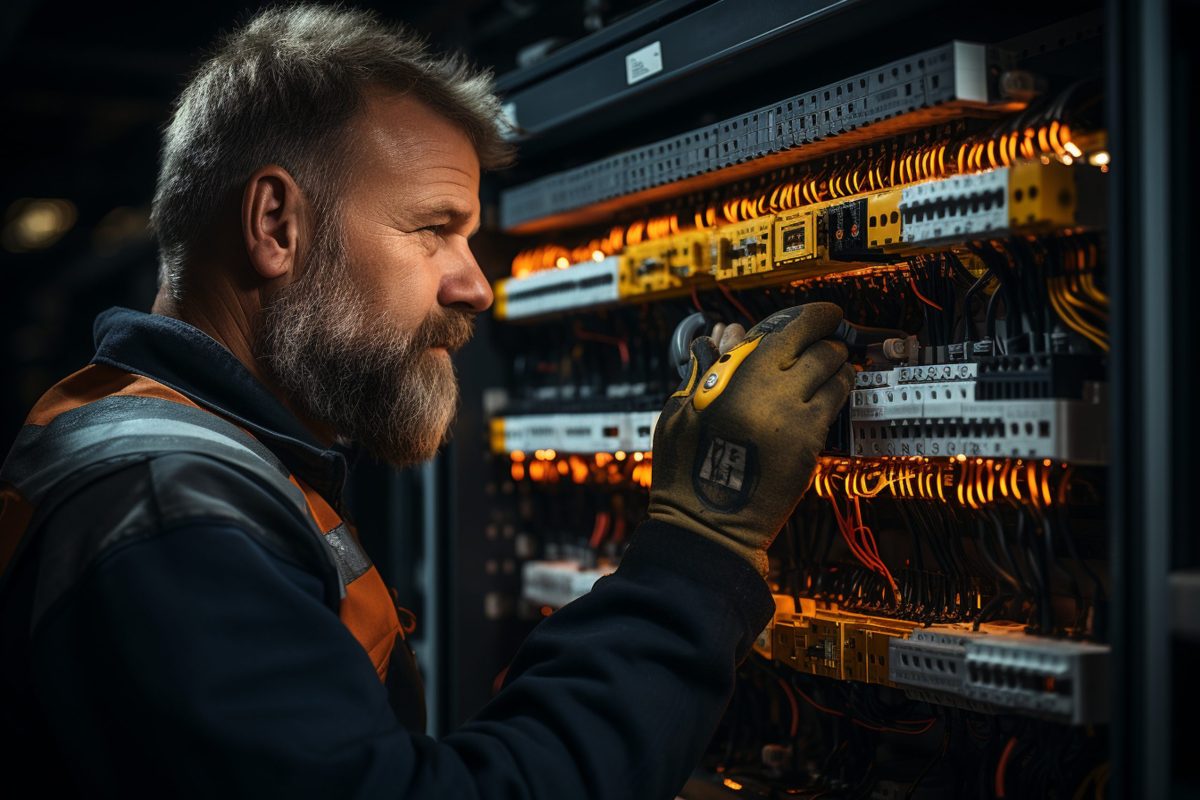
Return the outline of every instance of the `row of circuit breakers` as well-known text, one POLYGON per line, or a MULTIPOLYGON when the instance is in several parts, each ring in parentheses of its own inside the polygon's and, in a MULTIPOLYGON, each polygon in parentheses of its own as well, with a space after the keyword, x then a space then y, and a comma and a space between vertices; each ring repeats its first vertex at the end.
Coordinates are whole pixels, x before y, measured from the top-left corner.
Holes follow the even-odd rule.
POLYGON ((500 319, 520 320, 626 302, 643 302, 677 295, 693 286, 701 288, 715 281, 737 288, 844 272, 936 248, 938 244, 974 237, 1069 226, 1075 223, 1076 193, 1072 168, 1061 164, 1034 161, 854 197, 823 202, 709 229, 689 231, 625 247, 622 254, 497 282, 494 314, 500 319))
MULTIPOLYGON (((901 689, 914 699, 987 713, 1014 712, 1073 725, 1105 723, 1108 718, 1108 646, 1089 642, 1033 636, 1014 623, 985 623, 977 628, 969 623, 923 625, 917 622, 819 607, 815 601, 775 594, 776 614, 753 645, 760 655, 806 674, 901 689)), ((523 598, 534 604, 559 607, 588 592, 611 568, 581 569, 577 561, 530 561, 523 566, 523 598)))
MULTIPOLYGON (((991 356, 971 362, 905 366, 883 371, 859 372, 845 419, 829 438, 826 454, 862 457, 961 457, 1046 459, 1077 464, 1103 464, 1106 458, 1106 404, 1102 375, 1089 374, 1087 361, 1068 354, 991 356)), ((613 400, 610 412, 527 414, 494 417, 491 421, 491 450, 498 455, 552 450, 561 453, 650 453, 658 410, 627 408, 638 401, 613 400)))
POLYGON ((514 232, 529 232, 540 228, 539 222, 567 210, 586 208, 602 209, 604 201, 624 197, 661 186, 753 162, 756 167, 769 166, 772 157, 801 146, 813 154, 833 139, 838 150, 852 144, 855 130, 870 124, 877 132, 880 123, 922 112, 920 123, 927 126, 952 113, 955 106, 988 104, 988 68, 1004 68, 1005 53, 975 43, 955 42, 784 99, 779 102, 735 117, 508 189, 501 194, 500 211, 502 228, 514 232))

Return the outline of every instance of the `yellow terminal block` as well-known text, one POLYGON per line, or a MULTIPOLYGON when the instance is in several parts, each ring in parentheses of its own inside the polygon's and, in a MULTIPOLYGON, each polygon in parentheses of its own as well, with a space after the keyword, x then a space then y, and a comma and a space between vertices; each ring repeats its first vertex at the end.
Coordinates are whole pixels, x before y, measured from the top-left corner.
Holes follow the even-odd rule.
POLYGON ((714 272, 717 281, 727 280, 770 272, 773 267, 773 231, 774 215, 766 215, 751 220, 721 227, 714 231, 712 240, 714 272))
POLYGON ((837 679, 892 686, 889 676, 889 641, 893 638, 908 636, 918 623, 843 611, 834 607, 817 609, 815 601, 800 597, 800 608, 796 609, 793 599, 782 595, 775 595, 776 612, 768 631, 769 645, 756 645, 757 651, 802 673, 837 679))
POLYGON ((900 244, 902 240, 900 212, 901 191, 897 189, 887 191, 867 196, 867 238, 870 248, 883 248, 900 244))
POLYGON ((773 265, 775 269, 785 268, 794 263, 817 259, 819 255, 818 242, 817 215, 812 208, 800 208, 783 212, 775 216, 773 236, 773 265))
POLYGON ((1012 227, 1031 225, 1074 225, 1077 199, 1073 172, 1071 167, 1055 162, 1044 164, 1034 161, 1012 165, 1009 175, 1009 214, 1012 227))
POLYGON ((507 452, 505 433, 505 423, 503 417, 494 417, 489 422, 489 442, 492 453, 497 454, 503 454, 507 452))
POLYGON ((710 275, 712 270, 710 236, 707 231, 688 231, 668 238, 649 241, 628 246, 622 254, 621 269, 621 297, 651 293, 666 293, 685 288, 692 281, 710 275))
POLYGON ((508 287, 509 279, 501 279, 496 282, 493 287, 494 300, 493 307, 493 314, 496 319, 505 319, 507 316, 507 309, 508 287))

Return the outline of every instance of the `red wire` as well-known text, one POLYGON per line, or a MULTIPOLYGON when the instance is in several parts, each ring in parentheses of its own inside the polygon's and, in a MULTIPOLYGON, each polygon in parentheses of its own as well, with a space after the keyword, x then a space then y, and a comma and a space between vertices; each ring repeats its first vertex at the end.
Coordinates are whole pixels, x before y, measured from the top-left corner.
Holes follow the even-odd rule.
POLYGON ((855 496, 854 501, 855 514, 857 525, 855 533, 861 531, 865 539, 869 540, 870 546, 868 550, 865 545, 863 549, 870 553, 880 569, 883 575, 888 581, 894 593, 898 592, 898 588, 894 579, 878 552, 878 547, 872 531, 863 523, 859 497, 855 496))
POLYGON ((581 340, 614 345, 618 348, 620 358, 623 367, 628 367, 630 363, 630 356, 628 344, 623 338, 601 334, 583 329, 580 325, 576 325, 575 330, 575 335, 581 340))
POLYGON ((1009 739, 999 759, 995 775, 995 794, 996 798, 1004 798, 1006 795, 1005 782, 1005 772, 1013 751, 1017 743, 1017 738, 1014 736, 1009 739))
POLYGON ((910 286, 915 295, 923 302, 939 311, 944 311, 943 307, 924 296, 919 290, 916 285, 914 280, 910 275, 909 280, 910 286))
POLYGON ((887 570, 878 559, 878 557, 871 554, 855 540, 855 527, 850 523, 849 512, 843 517, 836 500, 831 495, 830 500, 833 506, 837 523, 841 533, 852 553, 866 568, 873 572, 881 574, 887 570))
POLYGON ((624 515, 618 515, 616 518, 612 538, 615 544, 619 544, 624 541, 626 529, 626 523, 624 515))
POLYGON ((718 288, 732 305, 752 324, 754 323, 754 317, 739 300, 735 298, 727 287, 718 282, 718 288))
POLYGON ((921 728, 912 730, 881 726, 877 726, 855 719, 851 719, 852 724, 873 731, 905 735, 920 735, 929 731, 938 720, 935 718, 931 718, 923 721, 912 720, 899 722, 916 724, 923 723, 921 728))
POLYGON ((777 681, 787 697, 790 705, 791 715, 791 720, 789 730, 790 738, 794 739, 797 735, 799 720, 799 710, 797 701, 794 692, 787 682, 782 679, 777 677, 777 681))
POLYGON ((797 687, 794 687, 796 693, 815 709, 823 713, 838 717, 845 717, 844 713, 821 705, 814 700, 802 690, 797 687))
POLYGON ((608 526, 609 515, 605 512, 599 512, 596 517, 592 535, 589 544, 592 549, 597 549, 602 542, 608 526))

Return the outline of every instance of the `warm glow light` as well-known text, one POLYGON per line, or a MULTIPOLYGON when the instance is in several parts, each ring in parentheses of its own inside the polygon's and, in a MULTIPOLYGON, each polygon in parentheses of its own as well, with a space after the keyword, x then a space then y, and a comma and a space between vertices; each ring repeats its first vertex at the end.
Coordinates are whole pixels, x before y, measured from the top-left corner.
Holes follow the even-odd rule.
POLYGON ((626 457, 626 453, 623 451, 618 451, 613 455, 617 461, 623 461, 626 457))
POLYGON ((735 791, 739 791, 743 788, 742 784, 730 778, 725 778, 722 783, 728 788, 735 791))
POLYGON ((1075 143, 1068 141, 1063 143, 1064 149, 1074 158, 1080 158, 1083 154, 1079 147, 1075 143))
POLYGON ((1111 160, 1110 154, 1106 151, 1101 150, 1091 154, 1088 158, 1088 162, 1094 166, 1105 166, 1109 164, 1111 160))
POLYGON ((521 463, 513 463, 511 466, 511 476, 514 481, 520 481, 524 479, 525 475, 525 466, 521 463))
POLYGON ((565 257, 561 256, 556 259, 555 264, 557 268, 562 269, 566 269, 570 264, 569 260, 565 257))
POLYGON ((525 454, 521 451, 512 451, 510 454, 510 459, 515 462, 523 462, 525 459, 525 454))
POLYGON ((75 205, 68 200, 58 199, 21 199, 12 204, 6 213, 7 221, 0 235, 6 250, 17 253, 46 248, 58 241, 76 223, 77 213, 75 205))
POLYGON ((547 460, 554 460, 556 457, 556 451, 552 449, 547 449, 544 451, 544 458, 547 460))
POLYGON ((605 254, 600 250, 593 250, 591 256, 592 260, 596 262, 600 262, 604 260, 605 254))
POLYGON ((640 452, 636 452, 632 455, 635 462, 639 462, 643 461, 644 457, 644 453, 640 452))
POLYGON ((1062 156, 1061 160, 1064 165, 1069 165, 1073 164, 1074 160, 1071 155, 1067 154, 1062 156))
POLYGON ((954 458, 960 462, 966 462, 967 456, 963 453, 958 453, 954 458))

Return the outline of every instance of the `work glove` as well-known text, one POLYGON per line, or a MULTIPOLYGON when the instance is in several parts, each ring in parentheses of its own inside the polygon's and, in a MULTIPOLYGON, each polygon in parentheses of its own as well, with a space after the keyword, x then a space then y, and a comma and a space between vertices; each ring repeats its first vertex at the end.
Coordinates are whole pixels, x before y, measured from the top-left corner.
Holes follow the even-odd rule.
POLYGON ((648 516, 705 537, 742 555, 765 576, 767 571, 767 549, 807 489, 829 429, 848 397, 855 375, 845 344, 830 340, 843 316, 839 307, 829 303, 812 303, 779 311, 753 327, 740 342, 723 354, 709 336, 692 342, 689 376, 669 399, 658 421, 653 442, 653 475, 648 516))

